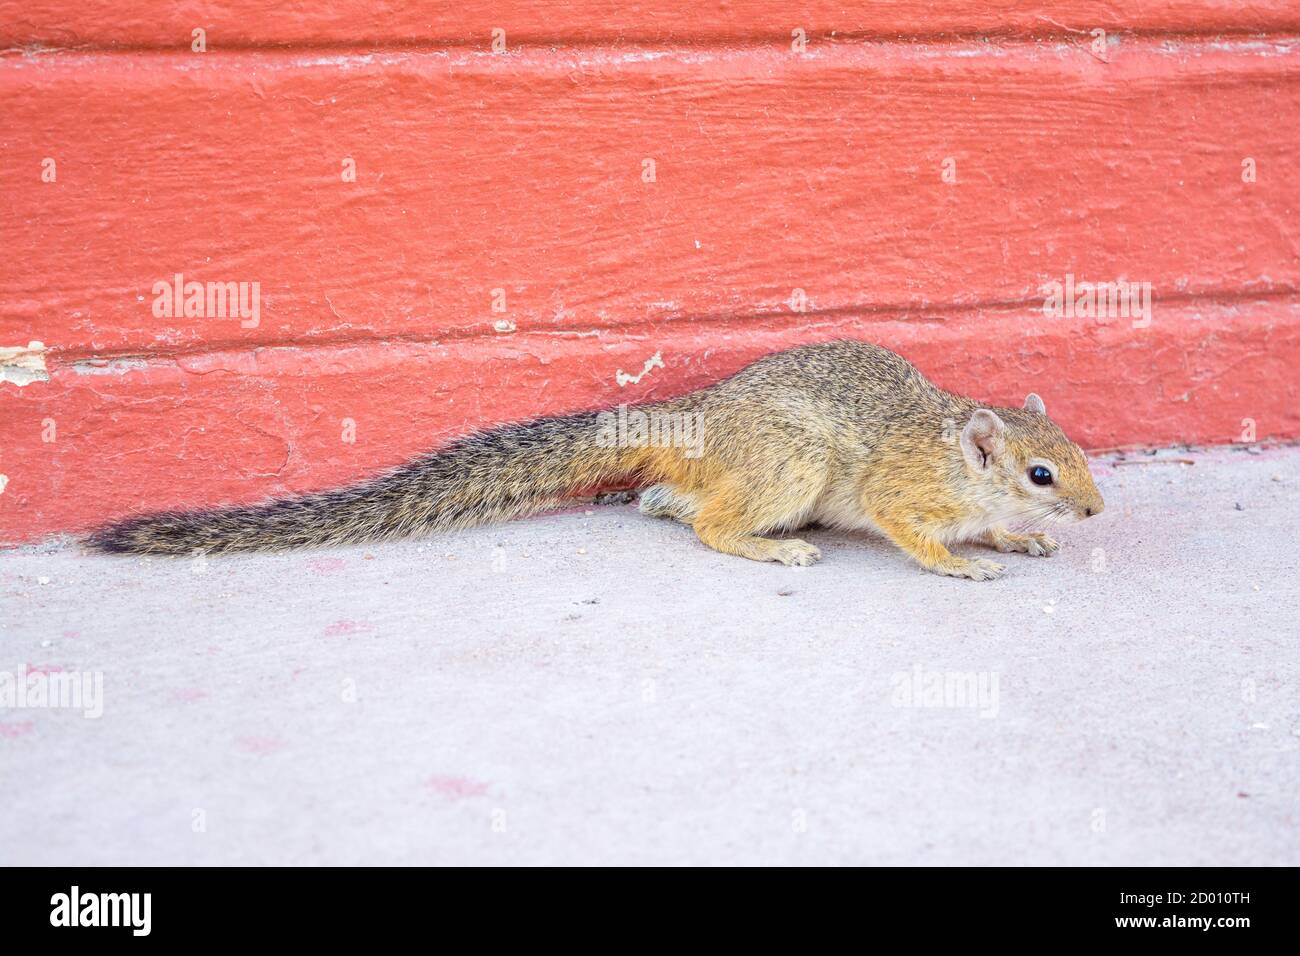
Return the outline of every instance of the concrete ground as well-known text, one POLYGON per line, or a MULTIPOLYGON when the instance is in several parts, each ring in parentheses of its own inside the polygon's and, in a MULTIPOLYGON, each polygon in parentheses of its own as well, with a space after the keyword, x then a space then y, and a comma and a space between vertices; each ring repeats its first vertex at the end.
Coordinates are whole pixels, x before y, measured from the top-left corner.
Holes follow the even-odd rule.
POLYGON ((756 564, 707 551, 683 525, 641 517, 630 505, 602 506, 434 539, 279 556, 169 560, 85 556, 76 546, 45 545, 0 553, 0 672, 102 676, 102 717, 65 707, 0 708, 0 859, 9 864, 711 863, 1014 864, 1300 864, 1300 448, 1147 454, 1095 462, 1107 513, 1059 534, 1064 548, 1051 560, 1012 554, 1005 578, 984 584, 926 575, 878 539, 810 530, 825 559, 807 570, 756 564))

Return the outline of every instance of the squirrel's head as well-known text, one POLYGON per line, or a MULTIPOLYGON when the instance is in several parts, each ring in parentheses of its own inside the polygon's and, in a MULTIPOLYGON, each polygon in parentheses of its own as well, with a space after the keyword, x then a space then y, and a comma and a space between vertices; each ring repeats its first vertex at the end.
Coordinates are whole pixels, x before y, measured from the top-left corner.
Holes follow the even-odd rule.
POLYGON ((965 462, 991 499, 987 504, 1000 515, 998 520, 1031 522, 1081 520, 1100 513, 1105 504, 1091 476, 1084 453, 1047 416, 1043 400, 1031 392, 1022 409, 976 409, 964 427, 960 441, 965 462))

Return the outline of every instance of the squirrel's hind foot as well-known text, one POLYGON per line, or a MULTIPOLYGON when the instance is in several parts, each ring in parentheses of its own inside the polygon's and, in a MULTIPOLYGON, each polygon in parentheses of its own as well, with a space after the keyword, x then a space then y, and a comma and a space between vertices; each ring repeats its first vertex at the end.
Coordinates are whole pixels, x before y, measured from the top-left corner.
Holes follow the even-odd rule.
POLYGON ((787 566, 807 567, 818 562, 821 557, 821 550, 801 539, 770 539, 752 535, 720 536, 711 535, 700 535, 702 542, 720 552, 763 562, 778 562, 787 566))
POLYGON ((641 513, 653 517, 667 517, 690 524, 694 521, 698 509, 694 499, 684 494, 667 484, 656 484, 641 491, 638 508, 641 513))
POLYGON ((771 559, 779 562, 787 566, 810 566, 820 560, 821 556, 820 550, 814 546, 800 539, 786 539, 771 542, 776 546, 773 550, 771 559))

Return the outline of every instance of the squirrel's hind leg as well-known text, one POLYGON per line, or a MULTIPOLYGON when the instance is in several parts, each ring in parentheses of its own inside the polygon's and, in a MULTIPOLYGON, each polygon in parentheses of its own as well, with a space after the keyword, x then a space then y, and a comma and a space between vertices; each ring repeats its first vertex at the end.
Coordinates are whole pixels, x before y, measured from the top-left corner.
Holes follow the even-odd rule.
POLYGON ((698 509, 696 498, 667 483, 650 486, 641 493, 638 507, 641 513, 653 517, 668 517, 689 524, 694 522, 698 509))
POLYGON ((704 544, 718 551, 758 561, 775 561, 790 566, 807 566, 817 562, 822 555, 816 547, 800 539, 772 539, 761 537, 754 532, 768 529, 793 526, 812 505, 821 491, 821 484, 792 482, 784 485, 781 492, 746 490, 730 483, 703 496, 701 505, 692 523, 697 535, 704 544))

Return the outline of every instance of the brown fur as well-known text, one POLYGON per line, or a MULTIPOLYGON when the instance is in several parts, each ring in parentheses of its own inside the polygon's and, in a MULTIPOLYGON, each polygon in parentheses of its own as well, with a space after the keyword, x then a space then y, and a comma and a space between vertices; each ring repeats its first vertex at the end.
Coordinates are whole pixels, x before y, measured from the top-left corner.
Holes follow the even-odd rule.
POLYGON ((1057 546, 1045 533, 1015 534, 1007 526, 1097 514, 1103 507, 1082 452, 1029 400, 1025 409, 997 409, 942 391, 899 355, 869 343, 841 340, 771 354, 720 383, 674 400, 642 406, 641 411, 701 416, 704 437, 697 458, 679 446, 606 447, 597 412, 551 418, 476 433, 357 486, 252 506, 144 516, 109 526, 89 538, 93 547, 110 552, 185 554, 322 546, 429 533, 508 519, 551 508, 577 493, 608 484, 653 485, 642 496, 642 511, 686 521, 712 549, 753 559, 807 565, 819 559, 817 549, 803 541, 764 537, 815 521, 837 527, 878 529, 930 571, 982 580, 1000 574, 1002 565, 953 556, 946 544, 971 539, 1005 551, 1051 554, 1057 546), (1031 461, 1049 463, 1057 479, 1049 489, 1035 486, 1025 477, 1031 461))

